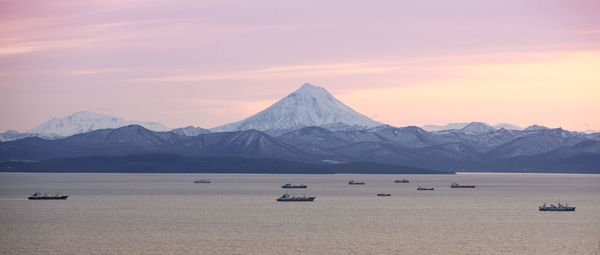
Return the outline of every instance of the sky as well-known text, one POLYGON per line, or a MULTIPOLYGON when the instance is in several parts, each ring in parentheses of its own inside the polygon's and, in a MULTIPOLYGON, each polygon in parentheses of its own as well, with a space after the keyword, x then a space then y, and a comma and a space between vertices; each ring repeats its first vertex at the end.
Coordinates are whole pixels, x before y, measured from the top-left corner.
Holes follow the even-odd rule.
POLYGON ((534 124, 580 131, 600 129, 600 1, 537 1, 517 0, 483 1, 212 1, 62 0, 42 1, 0 0, 0 132, 9 129, 24 132, 54 117, 62 117, 78 111, 91 111, 139 121, 157 121, 174 128, 192 125, 209 128, 240 120, 260 111, 308 82, 325 88, 348 106, 378 121, 395 126, 438 124, 457 122, 483 121, 491 124, 508 123, 524 127, 534 124))

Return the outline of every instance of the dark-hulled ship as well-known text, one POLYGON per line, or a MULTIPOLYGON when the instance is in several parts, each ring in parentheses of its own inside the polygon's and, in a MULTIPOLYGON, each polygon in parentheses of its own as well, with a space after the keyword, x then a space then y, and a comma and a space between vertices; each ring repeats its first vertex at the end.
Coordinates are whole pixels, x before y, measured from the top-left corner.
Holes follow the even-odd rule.
POLYGON ((542 206, 539 206, 539 211, 575 211, 575 208, 577 207, 569 207, 567 203, 564 204, 564 205, 559 202, 558 205, 550 204, 548 207, 545 202, 542 206))
POLYGON ((456 182, 454 182, 451 184, 451 188, 474 188, 477 186, 473 185, 461 185, 456 182))
POLYGON ((57 194, 53 195, 42 194, 38 192, 35 192, 33 195, 28 197, 29 200, 66 200, 68 197, 68 195, 61 195, 57 194))
POLYGON ((429 188, 418 186, 417 190, 434 190, 434 188, 429 188))
POLYGON ((348 182, 348 185, 363 185, 366 183, 364 182, 357 182, 353 180, 352 180, 348 182))
POLYGON ((285 185, 281 186, 282 188, 287 189, 302 189, 307 188, 307 185, 301 184, 293 185, 295 184, 286 183, 285 185))
POLYGON ((282 202, 313 202, 316 197, 316 196, 296 195, 291 195, 286 192, 281 197, 277 198, 277 201, 282 202))
POLYGON ((407 179, 405 179, 399 180, 401 179, 397 179, 393 182, 396 183, 408 183, 411 182, 407 179))
POLYGON ((377 196, 391 197, 390 196, 392 195, 389 193, 378 193, 377 196))

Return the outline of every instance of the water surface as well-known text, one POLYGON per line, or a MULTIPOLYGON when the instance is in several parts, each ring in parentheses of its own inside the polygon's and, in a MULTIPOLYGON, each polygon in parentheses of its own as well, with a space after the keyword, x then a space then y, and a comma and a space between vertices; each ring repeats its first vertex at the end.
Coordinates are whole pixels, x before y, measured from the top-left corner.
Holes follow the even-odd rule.
POLYGON ((290 254, 295 253, 320 254, 598 254, 600 247, 600 175, 461 173, 457 175, 271 175, 249 174, 101 174, 67 173, 0 173, 0 254, 105 254, 109 253, 154 254, 290 254), (287 182, 308 184, 308 189, 290 190, 318 196, 314 202, 296 203, 279 203, 274 200, 284 191, 279 187, 287 182), (537 208, 541 203, 559 200, 578 207, 575 212, 539 212, 537 208), (35 191, 70 194, 67 201, 30 201, 25 198, 35 191), (476 185, 476 189, 450 189, 451 181, 476 185), (207 178, 214 182, 209 184, 193 184, 195 178, 207 178), (366 182, 365 186, 350 186, 346 183, 352 179, 366 182), (435 187, 436 191, 416 191, 417 185, 435 187), (397 179, 407 178, 411 183, 392 183, 397 179), (391 193, 392 197, 376 197, 379 192, 391 193))

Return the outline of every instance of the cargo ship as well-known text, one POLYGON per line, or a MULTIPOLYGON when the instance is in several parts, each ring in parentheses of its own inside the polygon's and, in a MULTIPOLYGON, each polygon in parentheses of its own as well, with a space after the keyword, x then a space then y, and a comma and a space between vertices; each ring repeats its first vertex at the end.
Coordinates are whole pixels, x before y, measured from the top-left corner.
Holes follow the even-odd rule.
POLYGON ((397 179, 393 182, 396 183, 409 183, 409 180, 407 179, 403 179, 401 180, 397 179))
POLYGON ((211 183, 211 181, 206 179, 197 179, 193 182, 196 183, 211 183))
POLYGON ((377 196, 387 196, 388 197, 392 195, 389 193, 378 193, 377 196))
POLYGON ((417 190, 434 190, 434 188, 426 188, 419 186, 418 186, 417 190))

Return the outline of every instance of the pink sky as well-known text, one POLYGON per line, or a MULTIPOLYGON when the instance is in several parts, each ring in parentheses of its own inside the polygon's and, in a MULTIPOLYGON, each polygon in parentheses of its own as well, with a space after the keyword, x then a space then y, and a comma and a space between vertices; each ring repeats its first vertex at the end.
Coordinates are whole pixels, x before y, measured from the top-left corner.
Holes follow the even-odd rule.
POLYGON ((477 121, 525 126, 537 124, 574 130, 600 130, 600 5, 600 1, 369 1, 130 1, 118 0, 78 1, 0 1, 0 132, 9 129, 25 131, 49 119, 85 110, 118 116, 129 120, 158 121, 170 127, 193 125, 208 128, 239 120, 263 109, 307 82, 324 87, 352 108, 378 121, 398 126, 477 121))

